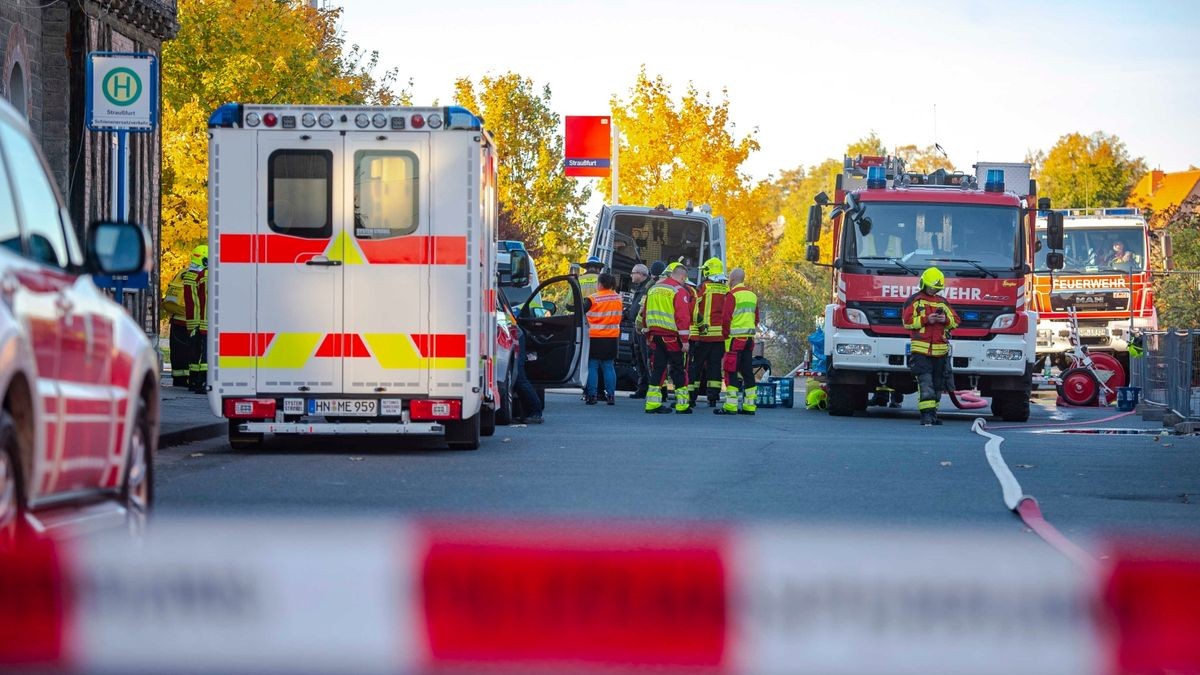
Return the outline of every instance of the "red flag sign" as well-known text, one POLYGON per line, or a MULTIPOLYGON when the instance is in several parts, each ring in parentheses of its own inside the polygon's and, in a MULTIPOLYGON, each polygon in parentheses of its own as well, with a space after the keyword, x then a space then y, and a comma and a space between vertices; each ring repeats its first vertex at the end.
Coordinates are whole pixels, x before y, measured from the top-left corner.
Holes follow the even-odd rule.
POLYGON ((611 131, 610 118, 606 116, 566 116, 565 121, 565 158, 564 163, 565 175, 580 177, 606 177, 610 175, 611 146, 611 131))

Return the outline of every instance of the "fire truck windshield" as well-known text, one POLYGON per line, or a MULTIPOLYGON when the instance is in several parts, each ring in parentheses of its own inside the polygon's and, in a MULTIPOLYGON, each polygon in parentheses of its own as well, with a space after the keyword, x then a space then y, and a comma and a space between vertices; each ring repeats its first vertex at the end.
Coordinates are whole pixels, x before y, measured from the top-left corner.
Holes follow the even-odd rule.
MULTIPOLYGON (((1079 274, 1098 273, 1107 271, 1136 272, 1144 271, 1146 262, 1144 229, 1139 226, 1114 227, 1110 226, 1074 226, 1068 221, 1064 234, 1064 268, 1058 273, 1079 274)), ((1037 234, 1042 246, 1037 254, 1035 272, 1048 272, 1046 257, 1050 250, 1045 246, 1046 231, 1039 227, 1037 234)))
POLYGON ((844 237, 845 263, 869 267, 906 267, 920 271, 932 265, 948 270, 978 274, 980 270, 1009 271, 1020 268, 1019 213, 1016 207, 900 202, 861 202, 864 217, 870 219, 871 225, 867 233, 847 219, 844 237))

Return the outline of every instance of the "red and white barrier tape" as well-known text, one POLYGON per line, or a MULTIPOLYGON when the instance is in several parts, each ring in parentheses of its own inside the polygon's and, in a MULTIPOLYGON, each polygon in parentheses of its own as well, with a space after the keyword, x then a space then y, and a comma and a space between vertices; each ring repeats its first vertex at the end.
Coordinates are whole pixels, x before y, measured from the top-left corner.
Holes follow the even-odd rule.
POLYGON ((0 668, 44 666, 76 671, 151 672, 409 673, 449 668, 512 670, 657 669, 742 673, 1096 673, 1164 665, 1188 672, 1200 669, 1200 642, 1180 637, 1200 635, 1200 552, 1124 559, 1089 573, 1026 536, 961 532, 836 531, 770 526, 727 528, 471 522, 255 521, 158 522, 142 542, 116 536, 31 544, 0 555, 0 668))

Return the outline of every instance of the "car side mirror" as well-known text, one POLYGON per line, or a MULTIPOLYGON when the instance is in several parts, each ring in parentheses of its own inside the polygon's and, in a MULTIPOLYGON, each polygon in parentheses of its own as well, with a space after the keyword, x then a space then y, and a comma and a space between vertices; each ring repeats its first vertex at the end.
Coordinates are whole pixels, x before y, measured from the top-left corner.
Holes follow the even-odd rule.
POLYGON ((1037 202, 1037 207, 1039 211, 1045 212, 1051 210, 1051 199, 1048 197, 1040 197, 1037 202))
POLYGON ((808 245, 805 256, 807 262, 816 263, 820 261, 820 251, 819 246, 815 243, 813 243, 808 245))
POLYGON ((1064 266, 1064 256, 1062 252, 1058 251, 1053 251, 1048 253, 1046 259, 1046 265, 1049 270, 1061 270, 1064 266))
POLYGON ((1063 214, 1053 211, 1047 212, 1046 243, 1051 250, 1062 250, 1064 247, 1064 219, 1063 214))
POLYGON ((530 259, 527 251, 515 250, 510 252, 510 262, 508 271, 498 272, 498 285, 506 287, 522 287, 528 285, 530 277, 530 259))
POLYGON ((822 216, 822 207, 818 204, 812 204, 809 209, 806 237, 806 241, 811 244, 817 242, 820 236, 822 216))
POLYGON ((139 224, 103 221, 95 223, 89 229, 86 244, 86 262, 89 272, 96 274, 117 275, 128 275, 146 271, 149 258, 149 233, 139 224))

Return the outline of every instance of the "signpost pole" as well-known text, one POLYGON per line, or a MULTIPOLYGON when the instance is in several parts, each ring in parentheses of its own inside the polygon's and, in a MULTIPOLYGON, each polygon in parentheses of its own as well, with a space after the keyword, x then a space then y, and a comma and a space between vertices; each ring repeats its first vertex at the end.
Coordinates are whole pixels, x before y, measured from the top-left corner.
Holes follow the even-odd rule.
POLYGON ((610 125, 612 141, 611 158, 611 205, 618 205, 619 199, 618 166, 619 136, 615 121, 610 116, 610 125))
POLYGON ((127 220, 125 197, 127 174, 127 131, 116 131, 117 143, 116 192, 116 210, 113 218, 120 223, 127 220))

